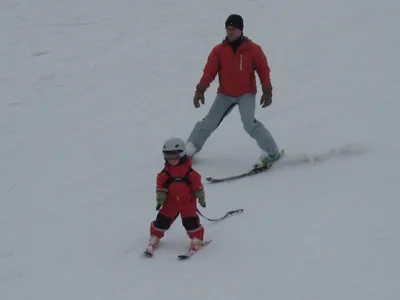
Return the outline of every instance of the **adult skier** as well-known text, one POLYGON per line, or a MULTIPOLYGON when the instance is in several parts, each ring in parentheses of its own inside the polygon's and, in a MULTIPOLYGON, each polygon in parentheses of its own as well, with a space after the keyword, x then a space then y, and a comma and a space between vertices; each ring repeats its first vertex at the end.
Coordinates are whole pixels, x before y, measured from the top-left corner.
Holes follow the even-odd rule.
POLYGON ((257 90, 256 86, 255 71, 258 75, 262 88, 262 95, 260 101, 262 108, 268 107, 272 102, 272 86, 270 78, 270 70, 266 56, 261 47, 243 34, 243 19, 240 15, 232 14, 227 19, 225 23, 226 33, 225 39, 211 50, 201 78, 197 85, 193 100, 194 106, 197 108, 205 102, 204 94, 218 73, 219 79, 219 87, 214 101, 205 118, 196 123, 186 143, 186 152, 191 158, 202 149, 206 141, 235 106, 238 106, 244 129, 255 140, 262 151, 258 161, 254 164, 254 168, 262 168, 274 162, 280 158, 280 151, 272 135, 261 122, 255 119, 255 103, 257 90))

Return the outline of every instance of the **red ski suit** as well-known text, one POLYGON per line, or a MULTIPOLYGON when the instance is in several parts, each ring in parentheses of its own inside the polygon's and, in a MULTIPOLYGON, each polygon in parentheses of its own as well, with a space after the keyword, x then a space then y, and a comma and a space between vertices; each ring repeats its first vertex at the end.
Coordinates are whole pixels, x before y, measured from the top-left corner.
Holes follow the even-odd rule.
POLYGON ((164 232, 168 229, 180 214, 182 219, 182 223, 186 230, 190 238, 198 238, 203 240, 204 230, 200 223, 199 217, 197 213, 197 200, 195 195, 195 191, 202 190, 203 186, 201 176, 197 171, 192 169, 192 162, 188 156, 179 164, 174 166, 166 162, 163 170, 157 174, 157 181, 156 192, 167 192, 167 198, 160 210, 155 221, 152 222, 151 226, 150 233, 160 238, 164 237, 164 232))

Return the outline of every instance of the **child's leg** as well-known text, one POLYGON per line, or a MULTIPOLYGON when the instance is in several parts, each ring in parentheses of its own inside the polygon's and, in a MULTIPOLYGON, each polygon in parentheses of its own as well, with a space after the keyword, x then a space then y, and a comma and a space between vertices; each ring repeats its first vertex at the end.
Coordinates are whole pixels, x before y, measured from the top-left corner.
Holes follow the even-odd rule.
POLYGON ((155 220, 151 222, 150 231, 150 235, 157 238, 157 241, 162 238, 164 237, 164 233, 170 228, 179 214, 179 211, 177 207, 170 202, 166 201, 165 203, 159 211, 155 220))
POLYGON ((160 239, 163 238, 165 231, 167 231, 175 220, 178 215, 177 214, 175 218, 171 218, 167 216, 160 212, 157 215, 156 220, 152 221, 150 227, 150 235, 148 247, 146 251, 152 254, 154 250, 157 246, 160 239))
POLYGON ((195 217, 189 217, 183 218, 182 216, 182 223, 185 228, 188 235, 190 239, 192 239, 196 238, 202 241, 204 237, 204 229, 202 225, 200 223, 199 217, 197 216, 195 217))
POLYGON ((148 247, 147 246, 146 252, 152 254, 157 246, 160 239, 164 237, 164 233, 168 230, 178 216, 180 214, 176 214, 172 219, 168 214, 163 213, 161 209, 157 215, 156 220, 152 221, 150 227, 150 235, 148 247))
POLYGON ((201 241, 204 239, 204 229, 200 222, 199 215, 198 217, 196 202, 193 202, 193 206, 191 203, 184 211, 181 212, 182 219, 182 223, 190 239, 197 239, 201 241))
POLYGON ((151 222, 150 230, 150 234, 151 236, 155 236, 159 239, 163 238, 164 236, 164 232, 168 230, 174 221, 175 220, 166 216, 161 213, 158 213, 156 218, 157 219, 151 222))
POLYGON ((156 238, 160 239, 164 237, 165 230, 166 232, 171 226, 179 214, 178 214, 173 218, 167 216, 160 211, 157 215, 156 220, 155 220, 151 222, 150 231, 150 235, 153 236, 158 237, 156 238))

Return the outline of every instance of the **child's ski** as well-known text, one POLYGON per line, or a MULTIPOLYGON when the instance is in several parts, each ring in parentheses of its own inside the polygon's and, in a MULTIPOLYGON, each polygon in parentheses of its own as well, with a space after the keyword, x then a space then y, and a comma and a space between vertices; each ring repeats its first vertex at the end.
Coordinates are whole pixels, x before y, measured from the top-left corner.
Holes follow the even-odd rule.
POLYGON ((186 254, 178 255, 178 260, 184 260, 188 259, 194 255, 196 253, 206 246, 211 243, 211 240, 207 240, 209 241, 204 241, 201 247, 194 251, 192 250, 187 252, 186 254))

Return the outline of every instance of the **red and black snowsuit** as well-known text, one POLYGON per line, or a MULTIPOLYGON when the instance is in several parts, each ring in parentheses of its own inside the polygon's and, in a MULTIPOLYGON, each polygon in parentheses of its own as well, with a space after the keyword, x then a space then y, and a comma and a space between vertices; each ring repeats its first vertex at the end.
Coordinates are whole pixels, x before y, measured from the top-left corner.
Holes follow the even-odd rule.
POLYGON ((168 230, 180 213, 182 219, 182 223, 186 230, 188 235, 191 239, 196 238, 203 240, 204 233, 204 229, 200 223, 199 217, 197 213, 197 200, 194 192, 203 189, 201 176, 196 170, 192 169, 192 163, 190 158, 186 156, 178 165, 172 165, 166 162, 163 170, 157 174, 157 192, 167 192, 167 198, 157 215, 156 219, 151 223, 150 234, 159 238, 164 237, 164 232, 168 230))

